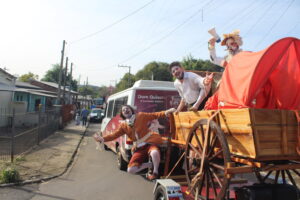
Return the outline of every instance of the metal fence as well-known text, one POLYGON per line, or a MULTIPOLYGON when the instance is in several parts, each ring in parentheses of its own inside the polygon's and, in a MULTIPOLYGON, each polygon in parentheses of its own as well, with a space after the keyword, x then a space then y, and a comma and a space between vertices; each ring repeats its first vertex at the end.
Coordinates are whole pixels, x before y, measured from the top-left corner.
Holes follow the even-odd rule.
POLYGON ((61 110, 59 108, 52 110, 48 110, 45 112, 34 112, 18 113, 13 110, 10 112, 6 111, 0 109, 0 122, 5 125, 0 128, 0 160, 9 160, 13 161, 15 157, 24 153, 40 143, 44 139, 54 133, 59 127, 61 115, 61 110))

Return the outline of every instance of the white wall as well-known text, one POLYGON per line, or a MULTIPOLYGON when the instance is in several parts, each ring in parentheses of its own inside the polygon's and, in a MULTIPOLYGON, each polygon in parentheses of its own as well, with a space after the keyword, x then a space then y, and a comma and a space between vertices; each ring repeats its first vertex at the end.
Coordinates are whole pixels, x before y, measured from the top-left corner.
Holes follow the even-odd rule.
POLYGON ((7 116, 10 112, 11 111, 12 95, 13 93, 10 91, 0 91, 0 127, 2 127, 7 126, 9 122, 8 119, 9 116, 7 116))

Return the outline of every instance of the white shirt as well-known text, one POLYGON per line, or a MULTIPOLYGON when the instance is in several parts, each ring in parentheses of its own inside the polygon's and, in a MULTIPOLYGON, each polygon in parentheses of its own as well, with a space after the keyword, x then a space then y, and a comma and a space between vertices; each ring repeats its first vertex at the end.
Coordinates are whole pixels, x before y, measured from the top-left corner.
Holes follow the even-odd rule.
POLYGON ((202 102, 204 98, 208 95, 211 85, 205 86, 203 83, 204 78, 192 72, 184 72, 184 76, 182 84, 178 79, 175 80, 174 85, 177 90, 178 90, 179 94, 184 101, 189 104, 191 104, 200 101, 202 102))

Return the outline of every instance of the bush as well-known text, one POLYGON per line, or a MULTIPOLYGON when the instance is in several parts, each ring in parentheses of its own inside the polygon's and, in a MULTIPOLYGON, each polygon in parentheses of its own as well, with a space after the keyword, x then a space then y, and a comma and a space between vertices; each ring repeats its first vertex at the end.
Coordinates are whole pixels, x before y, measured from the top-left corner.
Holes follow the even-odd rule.
POLYGON ((15 168, 9 167, 7 168, 2 170, 1 173, 1 182, 5 183, 9 183, 18 182, 20 180, 19 173, 15 168))

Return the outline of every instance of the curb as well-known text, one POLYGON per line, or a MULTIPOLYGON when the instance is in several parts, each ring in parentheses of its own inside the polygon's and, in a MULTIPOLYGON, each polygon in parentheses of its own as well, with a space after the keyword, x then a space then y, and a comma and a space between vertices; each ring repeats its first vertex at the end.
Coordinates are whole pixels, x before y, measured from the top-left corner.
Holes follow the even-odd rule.
POLYGON ((87 130, 89 126, 89 123, 87 123, 87 125, 76 147, 72 155, 63 172, 59 173, 59 174, 47 177, 43 177, 43 178, 27 180, 19 182, 11 183, 0 184, 0 188, 15 186, 20 186, 24 185, 29 184, 39 183, 51 180, 52 179, 56 178, 64 174, 69 168, 73 162, 76 155, 78 151, 80 145, 83 139, 86 134, 87 130))

